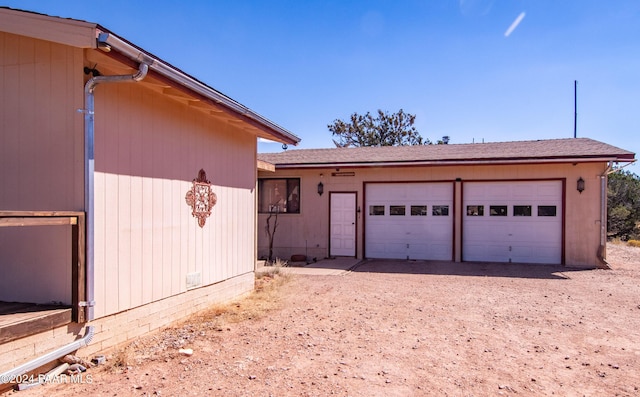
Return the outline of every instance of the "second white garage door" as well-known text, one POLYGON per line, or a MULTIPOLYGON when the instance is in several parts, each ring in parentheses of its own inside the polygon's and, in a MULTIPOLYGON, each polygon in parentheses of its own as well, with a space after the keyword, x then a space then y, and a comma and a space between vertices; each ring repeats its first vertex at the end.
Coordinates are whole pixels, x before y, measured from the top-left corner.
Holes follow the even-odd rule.
POLYGON ((465 182, 463 188, 463 261, 505 262, 560 264, 562 259, 562 181, 518 181, 516 182, 465 182))
POLYGON ((410 259, 452 260, 453 230, 453 183, 370 183, 366 185, 365 222, 365 255, 369 258, 410 259))

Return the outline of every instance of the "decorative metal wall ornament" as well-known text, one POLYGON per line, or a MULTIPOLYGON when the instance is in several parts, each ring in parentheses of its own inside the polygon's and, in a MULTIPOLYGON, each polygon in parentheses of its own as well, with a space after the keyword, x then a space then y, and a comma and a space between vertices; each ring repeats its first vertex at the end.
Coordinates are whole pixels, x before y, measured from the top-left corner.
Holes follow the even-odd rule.
POLYGON ((212 209, 217 202, 217 197, 211 188, 211 182, 207 180, 205 171, 201 169, 198 174, 197 178, 193 180, 192 188, 187 192, 185 198, 186 202, 192 209, 192 215, 198 219, 198 223, 201 228, 204 227, 206 220, 211 214, 212 209))

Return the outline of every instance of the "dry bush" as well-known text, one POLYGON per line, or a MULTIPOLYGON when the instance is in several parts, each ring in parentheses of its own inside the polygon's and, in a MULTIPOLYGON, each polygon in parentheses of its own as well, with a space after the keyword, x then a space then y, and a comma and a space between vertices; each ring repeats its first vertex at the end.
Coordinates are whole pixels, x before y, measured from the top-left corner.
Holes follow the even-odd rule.
POLYGON ((627 243, 629 246, 634 247, 640 247, 640 240, 629 240, 627 243))
POLYGON ((257 277, 254 291, 245 298, 232 304, 228 305, 226 313, 222 314, 224 320, 231 322, 238 322, 253 319, 261 318, 270 311, 278 308, 282 292, 281 288, 292 279, 292 274, 280 271, 281 265, 276 265, 271 271, 264 273, 257 277))
POLYGON ((235 323, 247 320, 260 318, 267 314, 270 310, 277 308, 279 304, 280 288, 290 280, 292 276, 284 272, 280 272, 280 266, 274 266, 274 269, 256 275, 256 282, 254 291, 246 295, 241 299, 226 303, 215 305, 204 311, 192 316, 183 323, 183 327, 188 325, 196 328, 200 331, 204 331, 208 329, 213 329, 218 330, 224 327, 224 323, 235 323))
POLYGON ((274 261, 265 263, 265 266, 260 273, 256 274, 256 277, 259 279, 266 276, 272 276, 281 273, 281 269, 288 266, 288 262, 277 257, 274 261))

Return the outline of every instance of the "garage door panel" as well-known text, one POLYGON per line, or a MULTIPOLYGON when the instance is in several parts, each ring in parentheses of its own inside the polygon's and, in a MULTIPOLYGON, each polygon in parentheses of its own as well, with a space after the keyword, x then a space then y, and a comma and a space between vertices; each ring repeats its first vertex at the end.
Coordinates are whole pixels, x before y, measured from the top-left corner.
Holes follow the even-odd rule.
POLYGON ((492 234, 494 240, 506 240, 509 234, 509 230, 502 224, 495 222, 488 222, 485 224, 483 224, 474 220, 474 224, 465 225, 465 233, 467 236, 467 241, 485 241, 487 237, 486 234, 492 234))
POLYGON ((508 224, 508 235, 511 241, 529 241, 536 240, 538 234, 539 234, 535 227, 538 225, 531 224, 524 221, 519 221, 508 224))
POLYGON ((405 244, 393 242, 389 242, 381 245, 382 249, 379 258, 392 259, 401 257, 405 251, 405 244))
POLYGON ((465 182, 463 189, 463 260, 509 262, 546 263, 560 264, 562 252, 562 181, 520 181, 518 182, 465 182), (506 216, 490 216, 490 206, 507 206, 506 216), (484 213, 474 207, 469 207, 479 216, 469 216, 467 206, 482 206, 484 213), (546 210, 539 210, 539 206, 547 206, 546 210))
MULTIPOLYGON (((365 248, 366 256, 371 258, 418 259, 438 259, 451 260, 452 254, 453 232, 453 219, 452 215, 453 201, 453 184, 449 183, 377 183, 367 185, 366 190, 365 248), (438 206, 447 206, 449 212, 448 216, 433 216, 433 205, 438 206), (384 207, 384 215, 372 215, 370 211, 371 206, 384 207), (404 208, 404 215, 390 215, 392 206, 401 213, 404 208), (412 215, 413 205, 416 213, 412 215)), ((439 209, 438 213, 446 212, 439 209)))
POLYGON ((527 263, 552 263, 561 253, 554 245, 538 246, 534 248, 530 246, 526 246, 514 245, 511 254, 512 262, 527 263))
POLYGON ((546 198, 551 203, 556 202, 557 199, 558 187, 553 184, 544 184, 546 185, 539 186, 537 190, 537 197, 542 203, 546 198))
POLYGON ((438 185, 432 185, 428 186, 426 190, 422 194, 420 198, 424 198, 425 193, 430 201, 435 203, 437 201, 449 202, 452 198, 452 187, 448 184, 442 184, 438 185))
POLYGON ((451 260, 452 252, 452 248, 450 244, 440 244, 434 243, 436 244, 428 244, 427 251, 424 256, 429 255, 429 259, 440 260, 451 260))
POLYGON ((498 245, 494 244, 470 244, 467 248, 469 252, 465 256, 465 260, 472 261, 498 262, 502 262, 504 257, 509 254, 508 247, 502 244, 498 245))

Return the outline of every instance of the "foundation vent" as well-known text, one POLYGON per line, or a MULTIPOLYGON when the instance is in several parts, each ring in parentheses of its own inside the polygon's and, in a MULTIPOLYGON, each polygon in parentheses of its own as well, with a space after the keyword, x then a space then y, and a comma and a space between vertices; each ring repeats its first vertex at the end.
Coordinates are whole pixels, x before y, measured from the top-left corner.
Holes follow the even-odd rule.
POLYGON ((186 286, 187 290, 199 287, 202 285, 201 274, 200 272, 196 272, 194 273, 190 273, 186 275, 186 286))

